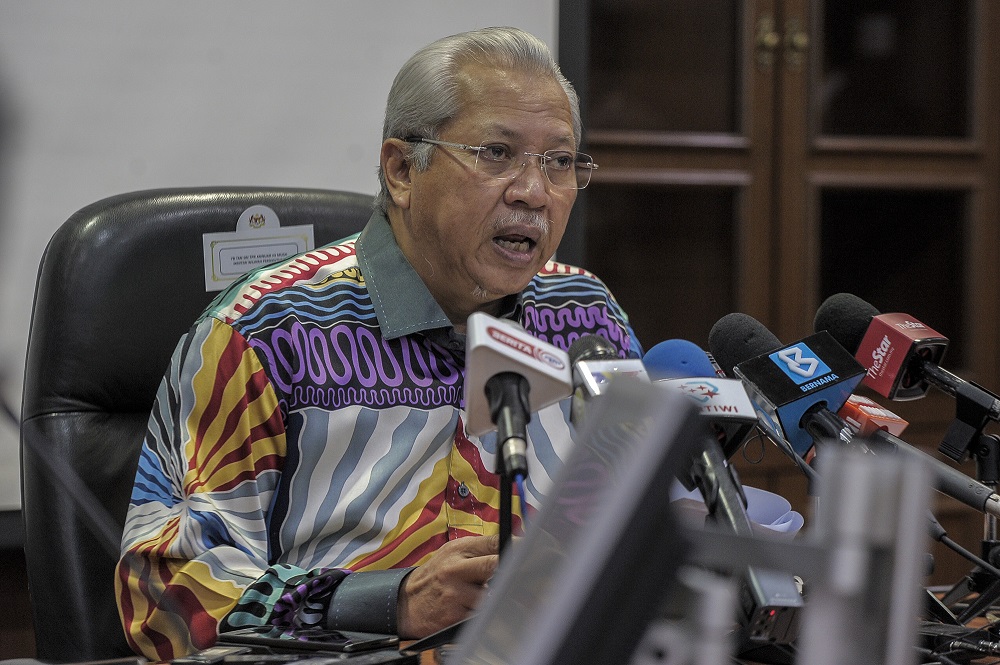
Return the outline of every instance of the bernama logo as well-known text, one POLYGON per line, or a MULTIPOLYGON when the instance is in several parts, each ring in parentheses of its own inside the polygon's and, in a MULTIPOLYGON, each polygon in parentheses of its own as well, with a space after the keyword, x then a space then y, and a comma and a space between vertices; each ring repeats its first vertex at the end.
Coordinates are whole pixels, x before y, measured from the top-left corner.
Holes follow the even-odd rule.
POLYGON ((566 367, 565 363, 555 354, 526 341, 513 336, 495 327, 489 327, 487 331, 489 336, 496 341, 527 355, 557 370, 561 370, 566 367))
POLYGON ((881 341, 878 347, 873 350, 872 355, 873 362, 867 373, 870 377, 875 378, 878 376, 887 357, 891 349, 891 339, 886 335, 881 341))

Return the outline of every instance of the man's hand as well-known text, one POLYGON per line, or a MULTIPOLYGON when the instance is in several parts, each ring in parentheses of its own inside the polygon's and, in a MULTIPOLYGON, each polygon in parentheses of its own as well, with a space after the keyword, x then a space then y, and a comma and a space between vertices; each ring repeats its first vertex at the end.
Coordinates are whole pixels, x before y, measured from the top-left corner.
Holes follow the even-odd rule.
POLYGON ((486 589, 486 584, 492 576, 498 563, 499 535, 461 538, 448 542, 440 548, 422 565, 414 569, 404 580, 398 600, 398 631, 401 637, 409 639, 421 638, 467 617, 478 604, 486 589))

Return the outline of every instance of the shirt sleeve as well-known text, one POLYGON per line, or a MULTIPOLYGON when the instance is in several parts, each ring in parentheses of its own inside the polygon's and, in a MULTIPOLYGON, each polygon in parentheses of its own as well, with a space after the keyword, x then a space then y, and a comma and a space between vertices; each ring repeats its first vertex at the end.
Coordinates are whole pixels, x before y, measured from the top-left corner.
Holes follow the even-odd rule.
POLYGON ((319 626, 341 630, 394 634, 397 632, 397 610, 399 591, 403 580, 414 568, 352 572, 348 570, 324 568, 308 571, 286 563, 273 566, 246 589, 237 603, 219 625, 220 632, 258 625, 269 624, 284 628, 309 628, 319 626))
POLYGON ((148 424, 126 522, 115 583, 121 619, 132 648, 152 660, 164 661, 215 644, 219 621, 232 609, 245 590, 268 569, 267 511, 279 479, 286 450, 285 430, 278 399, 256 355, 243 337, 212 317, 199 322, 179 343, 159 388, 148 424))
POLYGON ((350 573, 328 585, 305 583, 333 579, 327 569, 308 571, 288 564, 269 564, 268 509, 277 487, 286 451, 284 422, 278 399, 257 356, 242 336, 214 318, 205 318, 179 343, 159 388, 143 444, 127 518, 116 578, 116 590, 123 626, 132 648, 152 660, 166 661, 215 644, 219 631, 277 620, 297 625, 325 624, 344 630, 395 633, 398 589, 411 568, 350 573), (296 605, 296 590, 311 587, 296 605))
POLYGON ((400 587, 403 581, 414 568, 401 568, 358 572, 347 576, 335 590, 327 613, 325 625, 333 629, 392 634, 397 633, 397 606, 400 587))

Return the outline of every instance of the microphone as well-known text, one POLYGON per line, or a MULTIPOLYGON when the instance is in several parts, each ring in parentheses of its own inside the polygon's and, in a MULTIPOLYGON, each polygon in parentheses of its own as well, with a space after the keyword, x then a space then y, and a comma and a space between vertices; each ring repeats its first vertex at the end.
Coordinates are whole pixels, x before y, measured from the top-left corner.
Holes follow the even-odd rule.
MULTIPOLYGON (((969 477, 957 469, 927 454, 898 437, 907 425, 906 421, 866 397, 851 395, 840 408, 837 415, 849 424, 854 433, 865 438, 865 444, 875 453, 889 452, 917 458, 929 465, 934 474, 937 490, 978 511, 1000 517, 1000 496, 987 486, 969 477)), ((759 329, 748 323, 756 339, 764 340, 757 344, 776 344, 776 338, 771 339, 759 329)))
POLYGON ((579 363, 594 361, 616 361, 619 357, 617 348, 606 338, 600 335, 584 334, 577 338, 570 346, 567 352, 570 360, 574 367, 579 363))
POLYGON ((1000 517, 1000 495, 986 485, 971 478, 959 470, 897 437, 908 424, 906 420, 883 408, 867 398, 853 395, 838 414, 850 424, 857 434, 864 437, 870 450, 878 455, 884 452, 918 458, 929 466, 934 475, 936 490, 980 512, 1000 517))
POLYGON ((477 311, 469 317, 467 327, 465 394, 466 427, 471 434, 479 436, 497 428, 498 459, 503 465, 501 470, 511 477, 527 475, 526 447, 527 441, 526 425, 530 420, 530 414, 569 396, 572 391, 569 360, 565 351, 532 336, 515 324, 477 311))
POLYGON ((567 354, 573 368, 573 381, 575 389, 580 390, 587 399, 603 395, 615 379, 629 377, 648 382, 649 377, 643 362, 637 359, 623 359, 618 356, 618 351, 611 342, 598 335, 583 335, 572 343, 567 354))
POLYGON ((572 367, 573 385, 573 398, 571 406, 571 423, 578 429, 583 425, 589 404, 596 398, 604 394, 614 380, 627 377, 647 382, 648 376, 642 361, 637 359, 623 359, 619 357, 617 348, 607 339, 598 335, 582 335, 571 344, 567 353, 572 367))
POLYGON ((866 368, 866 374, 863 383, 881 395, 894 400, 907 400, 921 398, 926 394, 932 382, 940 382, 942 389, 954 395, 955 386, 962 380, 942 370, 928 369, 928 365, 936 367, 943 357, 948 345, 948 339, 907 314, 883 314, 863 299, 848 293, 838 293, 827 298, 817 311, 814 321, 814 330, 826 330, 866 368))
POLYGON ((930 384, 957 399, 957 418, 949 427, 939 449, 955 461, 964 461, 970 449, 979 439, 987 420, 1000 421, 1000 398, 982 387, 964 380, 939 366, 947 345, 947 338, 907 314, 881 314, 872 305, 852 294, 840 293, 828 298, 817 311, 813 327, 828 330, 847 350, 852 351, 866 369, 865 384, 880 394, 895 400, 915 399, 925 395, 930 384))
POLYGON ((766 430, 787 441, 798 456, 804 456, 816 441, 827 438, 839 439, 847 443, 854 437, 850 428, 834 413, 841 408, 864 375, 863 367, 826 332, 821 332, 789 345, 783 345, 763 324, 747 314, 733 313, 725 316, 712 327, 709 337, 712 353, 727 374, 742 379, 760 415, 766 430))
POLYGON ((896 436, 900 435, 909 423, 894 413, 885 409, 881 405, 866 397, 852 394, 838 412, 837 415, 850 425, 855 432, 861 436, 869 436, 879 430, 884 430, 896 436))
POLYGON ((741 380, 720 377, 721 371, 713 363, 706 352, 697 345, 687 340, 673 339, 655 344, 644 356, 643 361, 650 378, 663 389, 678 391, 696 404, 702 417, 707 420, 718 435, 727 459, 735 452, 758 422, 758 415, 741 380))
POLYGON ((987 486, 975 480, 944 462, 928 454, 885 430, 877 430, 867 437, 867 442, 871 450, 876 453, 884 451, 920 459, 931 468, 934 474, 936 490, 982 513, 1000 517, 1000 495, 987 486))
MULTIPOLYGON (((698 405, 700 414, 716 433, 715 437, 708 435, 693 457, 690 470, 678 474, 678 479, 687 490, 699 489, 709 513, 709 517, 735 534, 749 536, 754 532, 746 512, 747 501, 736 472, 726 461, 758 421, 757 414, 742 382, 736 379, 719 378, 719 372, 703 349, 688 340, 673 339, 661 342, 649 349, 643 358, 643 364, 654 383, 665 390, 679 392, 698 405)), ((804 602, 791 575, 751 568, 747 569, 739 587, 742 638, 749 643, 790 644, 797 638, 799 623, 798 610, 804 602)))
POLYGON ((671 339, 659 343, 650 348, 643 357, 643 363, 651 380, 658 381, 677 378, 700 377, 715 377, 724 378, 725 374, 713 362, 705 351, 700 347, 692 342, 681 339, 671 339))

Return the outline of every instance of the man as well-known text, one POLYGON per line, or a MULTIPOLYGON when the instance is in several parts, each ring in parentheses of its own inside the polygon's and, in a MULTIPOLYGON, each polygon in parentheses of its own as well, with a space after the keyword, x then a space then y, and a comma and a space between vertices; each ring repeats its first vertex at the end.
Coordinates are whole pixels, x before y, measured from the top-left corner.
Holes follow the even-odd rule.
MULTIPOLYGON (((125 531, 116 584, 123 623, 133 647, 151 659, 166 660, 213 644, 219 631, 252 624, 319 625, 421 637, 463 618, 476 606, 497 564, 499 484, 495 469, 495 434, 477 438, 464 432, 463 387, 466 319, 477 310, 517 322, 533 335, 566 349, 579 335, 603 334, 630 358, 642 354, 625 315, 600 280, 582 270, 550 261, 565 231, 571 206, 595 167, 588 156, 577 153, 581 132, 577 97, 542 42, 519 29, 494 28, 448 37, 419 50, 400 70, 389 94, 380 159, 381 188, 372 217, 362 234, 253 273, 220 295, 177 347, 150 418, 125 531)), ((529 510, 537 510, 572 440, 566 403, 535 413, 528 429, 530 476, 524 490, 529 510)))

